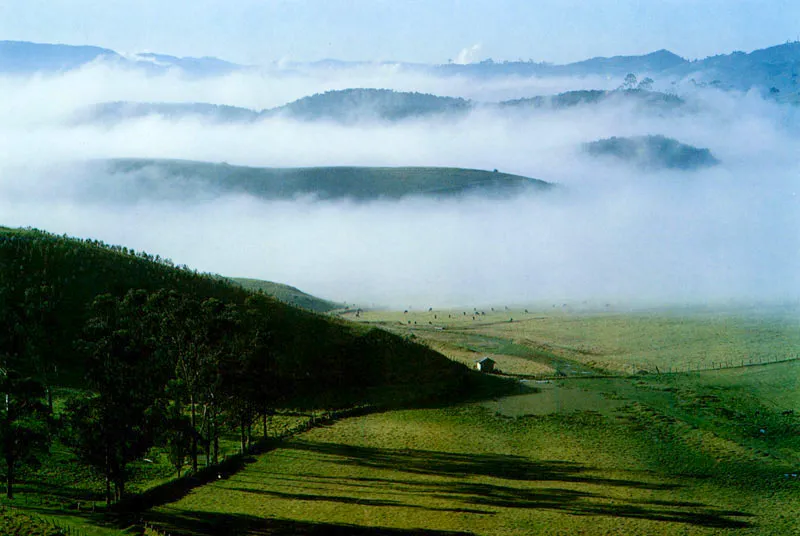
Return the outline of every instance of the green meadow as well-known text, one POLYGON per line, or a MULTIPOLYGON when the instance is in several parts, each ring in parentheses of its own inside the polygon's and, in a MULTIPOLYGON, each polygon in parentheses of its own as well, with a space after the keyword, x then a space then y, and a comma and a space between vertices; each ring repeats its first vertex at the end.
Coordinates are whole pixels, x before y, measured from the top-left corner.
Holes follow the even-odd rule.
POLYGON ((287 439, 236 472, 146 512, 146 518, 165 534, 198 534, 776 534, 795 534, 800 511, 800 360, 740 367, 742 359, 771 361, 790 358, 798 347, 796 323, 786 315, 702 312, 686 314, 526 314, 523 310, 466 314, 453 312, 359 312, 357 320, 403 333, 467 364, 475 356, 491 355, 521 376, 535 370, 569 372, 561 379, 515 378, 517 393, 472 402, 383 412, 342 420, 287 439), (633 369, 678 366, 710 367, 719 360, 732 366, 700 372, 626 375, 633 369), (605 377, 585 376, 586 369, 604 373, 605 377))
POLYGON ((754 368, 752 375, 721 371, 644 380, 570 380, 520 388, 519 395, 450 407, 394 411, 349 419, 299 435, 256 458, 240 472, 195 490, 177 501, 148 511, 147 518, 168 533, 199 534, 526 534, 791 534, 800 515, 800 480, 785 475, 797 470, 800 435, 796 418, 782 416, 783 407, 800 408, 797 392, 800 365, 788 363, 754 368), (774 407, 760 401, 753 388, 783 403, 774 407), (760 425, 768 428, 767 434, 758 434, 760 425))

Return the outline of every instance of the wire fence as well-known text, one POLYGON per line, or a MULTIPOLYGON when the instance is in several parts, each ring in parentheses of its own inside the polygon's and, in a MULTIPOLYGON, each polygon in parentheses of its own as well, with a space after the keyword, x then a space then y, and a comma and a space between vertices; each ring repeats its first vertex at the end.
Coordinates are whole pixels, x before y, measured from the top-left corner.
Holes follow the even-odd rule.
POLYGON ((499 375, 530 381, 545 381, 591 379, 635 378, 645 376, 669 374, 679 374, 759 366, 796 361, 800 359, 800 355, 789 356, 765 357, 730 359, 717 361, 711 361, 707 363, 690 363, 683 365, 670 365, 662 367, 655 366, 651 369, 642 369, 635 373, 626 374, 622 373, 615 374, 584 372, 583 373, 535 375, 510 374, 499 372, 499 375))
POLYGON ((662 370, 656 368, 655 374, 674 374, 692 372, 697 372, 717 370, 732 369, 780 363, 795 361, 800 359, 800 354, 793 356, 788 356, 766 357, 730 359, 694 365, 690 364, 683 366, 669 366, 662 370))

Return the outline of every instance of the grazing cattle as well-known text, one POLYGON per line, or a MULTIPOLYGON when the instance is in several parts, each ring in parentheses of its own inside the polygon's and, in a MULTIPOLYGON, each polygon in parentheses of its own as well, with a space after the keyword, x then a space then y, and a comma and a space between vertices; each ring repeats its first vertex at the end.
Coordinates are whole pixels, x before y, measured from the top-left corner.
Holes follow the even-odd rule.
POLYGON ((407 314, 408 312, 408 310, 404 310, 403 313, 403 314, 407 314))

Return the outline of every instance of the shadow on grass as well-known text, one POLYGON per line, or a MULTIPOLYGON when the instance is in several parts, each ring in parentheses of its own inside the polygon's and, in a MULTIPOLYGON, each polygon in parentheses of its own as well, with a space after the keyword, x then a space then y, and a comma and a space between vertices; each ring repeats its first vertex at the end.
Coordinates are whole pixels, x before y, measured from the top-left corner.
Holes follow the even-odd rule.
POLYGON ((233 487, 225 489, 236 491, 261 495, 282 499, 296 501, 300 500, 305 501, 315 501, 330 502, 344 504, 354 504, 362 506, 387 506, 420 509, 428 511, 435 511, 489 515, 496 514, 492 511, 464 508, 448 508, 424 506, 409 504, 394 500, 372 499, 357 497, 350 497, 326 495, 321 495, 297 493, 290 493, 268 490, 261 490, 249 488, 241 488, 233 487))
POLYGON ((611 479, 592 476, 588 467, 573 462, 561 461, 534 461, 520 456, 493 454, 464 454, 425 450, 387 449, 295 440, 286 444, 285 448, 339 457, 338 463, 376 469, 384 469, 424 475, 451 476, 481 476, 524 481, 553 481, 583 483, 653 490, 670 490, 679 486, 673 484, 653 483, 631 480, 611 479))
POLYGON ((558 461, 534 461, 518 456, 493 454, 465 454, 420 450, 397 450, 295 440, 284 446, 288 450, 322 456, 327 463, 419 476, 425 479, 330 476, 313 474, 283 475, 251 468, 254 480, 238 478, 234 481, 239 487, 225 487, 231 491, 259 494, 274 498, 295 501, 326 501, 375 507, 418 508, 475 514, 495 514, 502 508, 552 510, 575 516, 606 516, 685 524, 711 528, 743 528, 751 525, 744 519, 753 516, 744 512, 720 509, 703 503, 662 500, 640 500, 606 496, 584 488, 580 490, 559 488, 558 484, 611 487, 621 490, 617 495, 626 496, 629 490, 668 492, 681 487, 675 484, 598 477, 590 467, 570 462, 558 461), (506 482, 488 483, 470 481, 476 477, 486 477, 506 482), (529 487, 542 482, 555 483, 552 487, 529 487), (452 506, 429 508, 428 503, 442 505, 444 500, 452 506), (291 492, 280 490, 291 487, 291 492))
POLYGON ((366 527, 357 525, 322 523, 275 518, 262 518, 241 514, 224 514, 188 511, 175 511, 174 513, 158 512, 148 516, 150 522, 160 530, 174 536, 205 536, 227 535, 269 536, 292 535, 373 536, 385 535, 389 536, 412 535, 447 536, 471 536, 470 532, 457 532, 420 529, 396 529, 384 527, 366 527))

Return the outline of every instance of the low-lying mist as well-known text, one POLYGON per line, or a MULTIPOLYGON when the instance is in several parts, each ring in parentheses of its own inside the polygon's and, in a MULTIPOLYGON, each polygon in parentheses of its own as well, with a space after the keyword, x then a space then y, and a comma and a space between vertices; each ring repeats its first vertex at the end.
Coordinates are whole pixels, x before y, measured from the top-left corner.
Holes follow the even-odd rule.
POLYGON ((327 298, 365 305, 426 306, 581 302, 614 303, 704 303, 731 300, 786 301, 800 298, 800 208, 797 195, 800 137, 787 109, 753 95, 728 94, 712 90, 690 95, 690 111, 650 113, 622 103, 580 106, 562 110, 521 111, 478 109, 462 117, 348 125, 273 118, 249 124, 210 124, 197 118, 173 121, 152 117, 109 125, 73 125, 66 120, 83 105, 114 100, 157 101, 198 101, 263 108, 323 90, 350 87, 386 87, 487 100, 530 96, 584 87, 596 81, 508 79, 471 84, 463 80, 363 69, 360 78, 331 71, 272 79, 262 72, 202 80, 163 77, 153 80, 136 73, 96 66, 60 76, 0 79, 0 225, 35 227, 142 249, 203 271, 284 282, 327 298), (122 174, 104 174, 85 160, 122 157, 187 159, 255 166, 450 166, 504 171, 557 183, 563 187, 552 193, 529 192, 504 201, 473 196, 445 200, 420 197, 370 202, 260 199, 243 195, 214 195, 192 180, 143 186, 122 174), (582 144, 603 138, 659 134, 711 151, 721 165, 697 171, 648 171, 583 153, 582 144))

